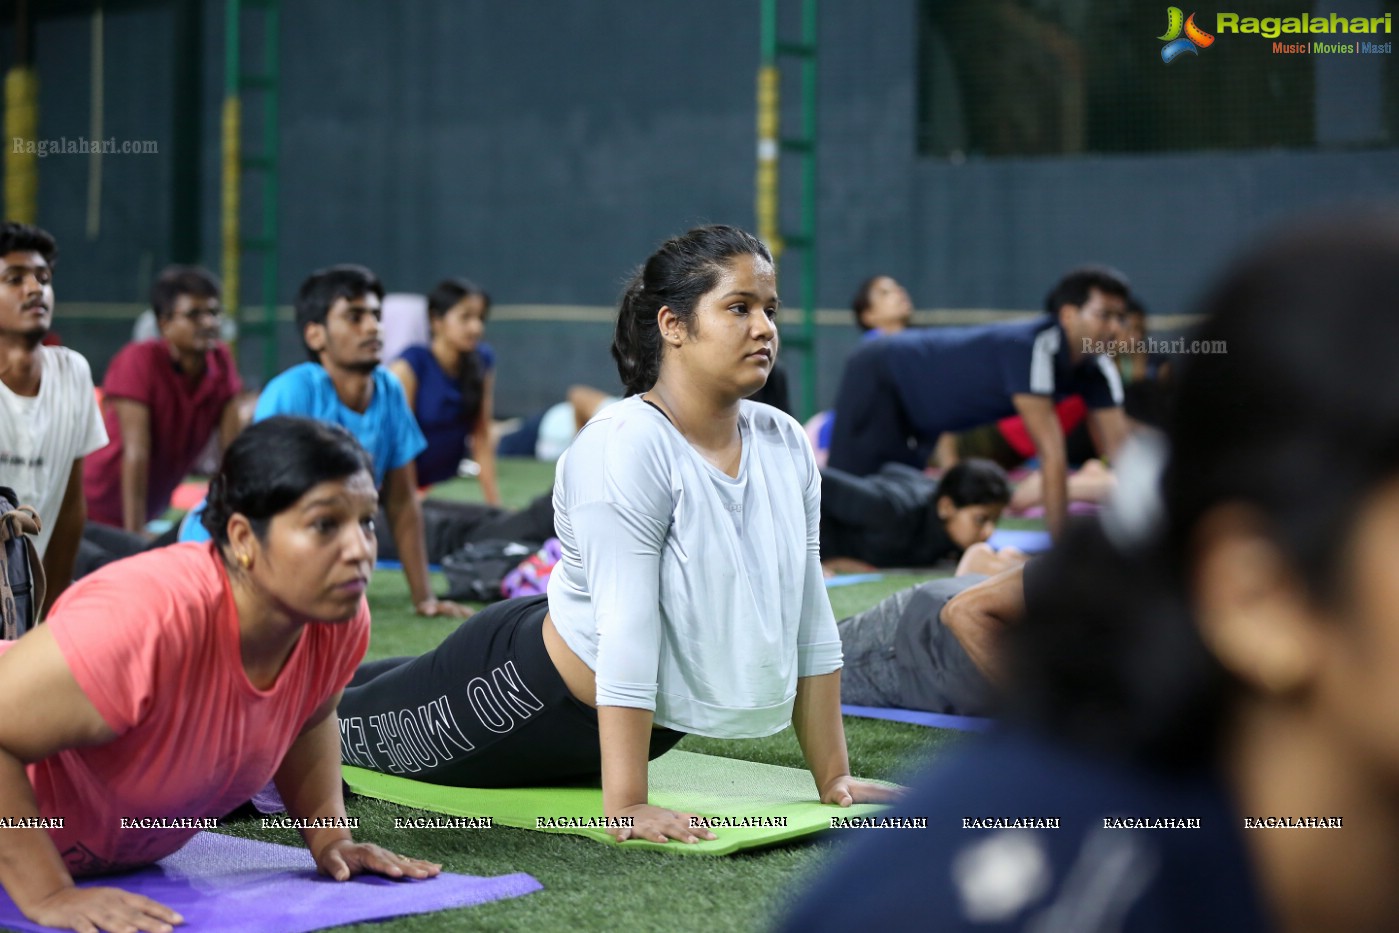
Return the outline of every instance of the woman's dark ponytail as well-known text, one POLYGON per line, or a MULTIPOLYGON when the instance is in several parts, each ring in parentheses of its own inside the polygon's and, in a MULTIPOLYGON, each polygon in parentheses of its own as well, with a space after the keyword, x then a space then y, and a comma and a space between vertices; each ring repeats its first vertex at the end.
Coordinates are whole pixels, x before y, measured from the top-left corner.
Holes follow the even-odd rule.
POLYGON ((648 390, 655 384, 658 376, 660 352, 660 336, 655 313, 647 315, 643 269, 638 269, 629 282, 619 301, 619 310, 612 347, 612 353, 627 396, 639 394, 648 390))

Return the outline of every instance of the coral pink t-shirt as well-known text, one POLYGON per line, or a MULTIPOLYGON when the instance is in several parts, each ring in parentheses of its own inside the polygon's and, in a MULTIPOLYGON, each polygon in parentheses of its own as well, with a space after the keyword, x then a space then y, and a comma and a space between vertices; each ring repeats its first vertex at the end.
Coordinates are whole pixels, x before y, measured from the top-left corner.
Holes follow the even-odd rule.
POLYGON ((308 623, 271 690, 256 690, 242 667, 237 613, 227 575, 213 544, 179 544, 116 562, 77 582, 55 605, 47 623, 78 685, 118 737, 103 745, 68 749, 27 767, 42 817, 63 817, 65 826, 48 832, 74 876, 151 863, 179 849, 198 829, 122 828, 122 819, 223 817, 266 785, 312 713, 349 682, 370 641, 367 603, 346 623, 308 623))

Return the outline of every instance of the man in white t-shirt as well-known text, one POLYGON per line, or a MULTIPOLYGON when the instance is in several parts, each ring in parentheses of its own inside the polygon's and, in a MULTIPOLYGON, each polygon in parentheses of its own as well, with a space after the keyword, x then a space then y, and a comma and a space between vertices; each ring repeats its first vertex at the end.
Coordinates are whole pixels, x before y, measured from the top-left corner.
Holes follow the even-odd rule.
POLYGON ((48 582, 45 611, 70 582, 86 516, 83 488, 83 458, 109 443, 97 405, 89 364, 81 355, 66 348, 41 344, 51 325, 54 298, 52 279, 56 243, 48 232, 33 226, 7 221, 0 223, 0 484, 14 489, 20 502, 37 508, 43 528, 35 540, 48 582))

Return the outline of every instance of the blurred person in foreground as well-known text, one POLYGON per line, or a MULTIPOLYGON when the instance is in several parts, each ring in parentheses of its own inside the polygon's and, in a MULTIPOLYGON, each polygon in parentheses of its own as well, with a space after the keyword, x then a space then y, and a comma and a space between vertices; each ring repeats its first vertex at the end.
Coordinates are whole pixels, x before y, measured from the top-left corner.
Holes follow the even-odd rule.
POLYGON ((787 929, 976 930, 1399 930, 1399 671, 1399 380, 1399 316, 1386 307, 1399 292, 1399 217, 1312 224, 1250 253, 1214 288, 1198 339, 1223 341, 1228 353, 1184 358, 1169 424, 1170 452, 1139 447, 1122 459, 1119 496, 1101 521, 1074 528, 1026 593, 1028 619, 1012 638, 1008 660, 1012 729, 937 766, 898 809, 901 816, 926 819, 926 829, 865 834, 789 919, 787 929))

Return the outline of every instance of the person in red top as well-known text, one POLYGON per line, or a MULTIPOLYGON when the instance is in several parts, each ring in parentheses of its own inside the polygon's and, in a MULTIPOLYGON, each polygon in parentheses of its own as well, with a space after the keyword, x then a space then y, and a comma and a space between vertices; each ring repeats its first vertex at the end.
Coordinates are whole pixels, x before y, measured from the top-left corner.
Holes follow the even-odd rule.
POLYGON ((34 824, 0 832, 0 883, 27 917, 43 925, 69 929, 165 931, 182 919, 163 904, 111 887, 75 888, 72 877, 147 865, 177 850, 197 832, 179 821, 222 817, 273 780, 292 817, 316 823, 301 832, 321 872, 341 881, 366 870, 394 877, 431 877, 440 867, 353 841, 344 824, 336 705, 369 643, 369 614, 364 595, 375 558, 377 497, 367 454, 344 428, 306 419, 278 417, 254 425, 233 442, 212 485, 204 522, 214 541, 155 550, 118 562, 77 582, 55 605, 47 623, 14 642, 0 643, 0 686, 8 696, 44 698, 25 715, 0 717, 0 816, 34 824))
POLYGON ((89 520, 137 534, 169 507, 171 497, 217 429, 221 448, 226 448, 240 428, 236 399, 243 386, 228 347, 219 341, 220 287, 213 275, 200 267, 172 266, 164 270, 153 285, 151 299, 162 337, 128 344, 110 362, 103 383, 103 413, 110 444, 87 458, 83 470, 89 520))

